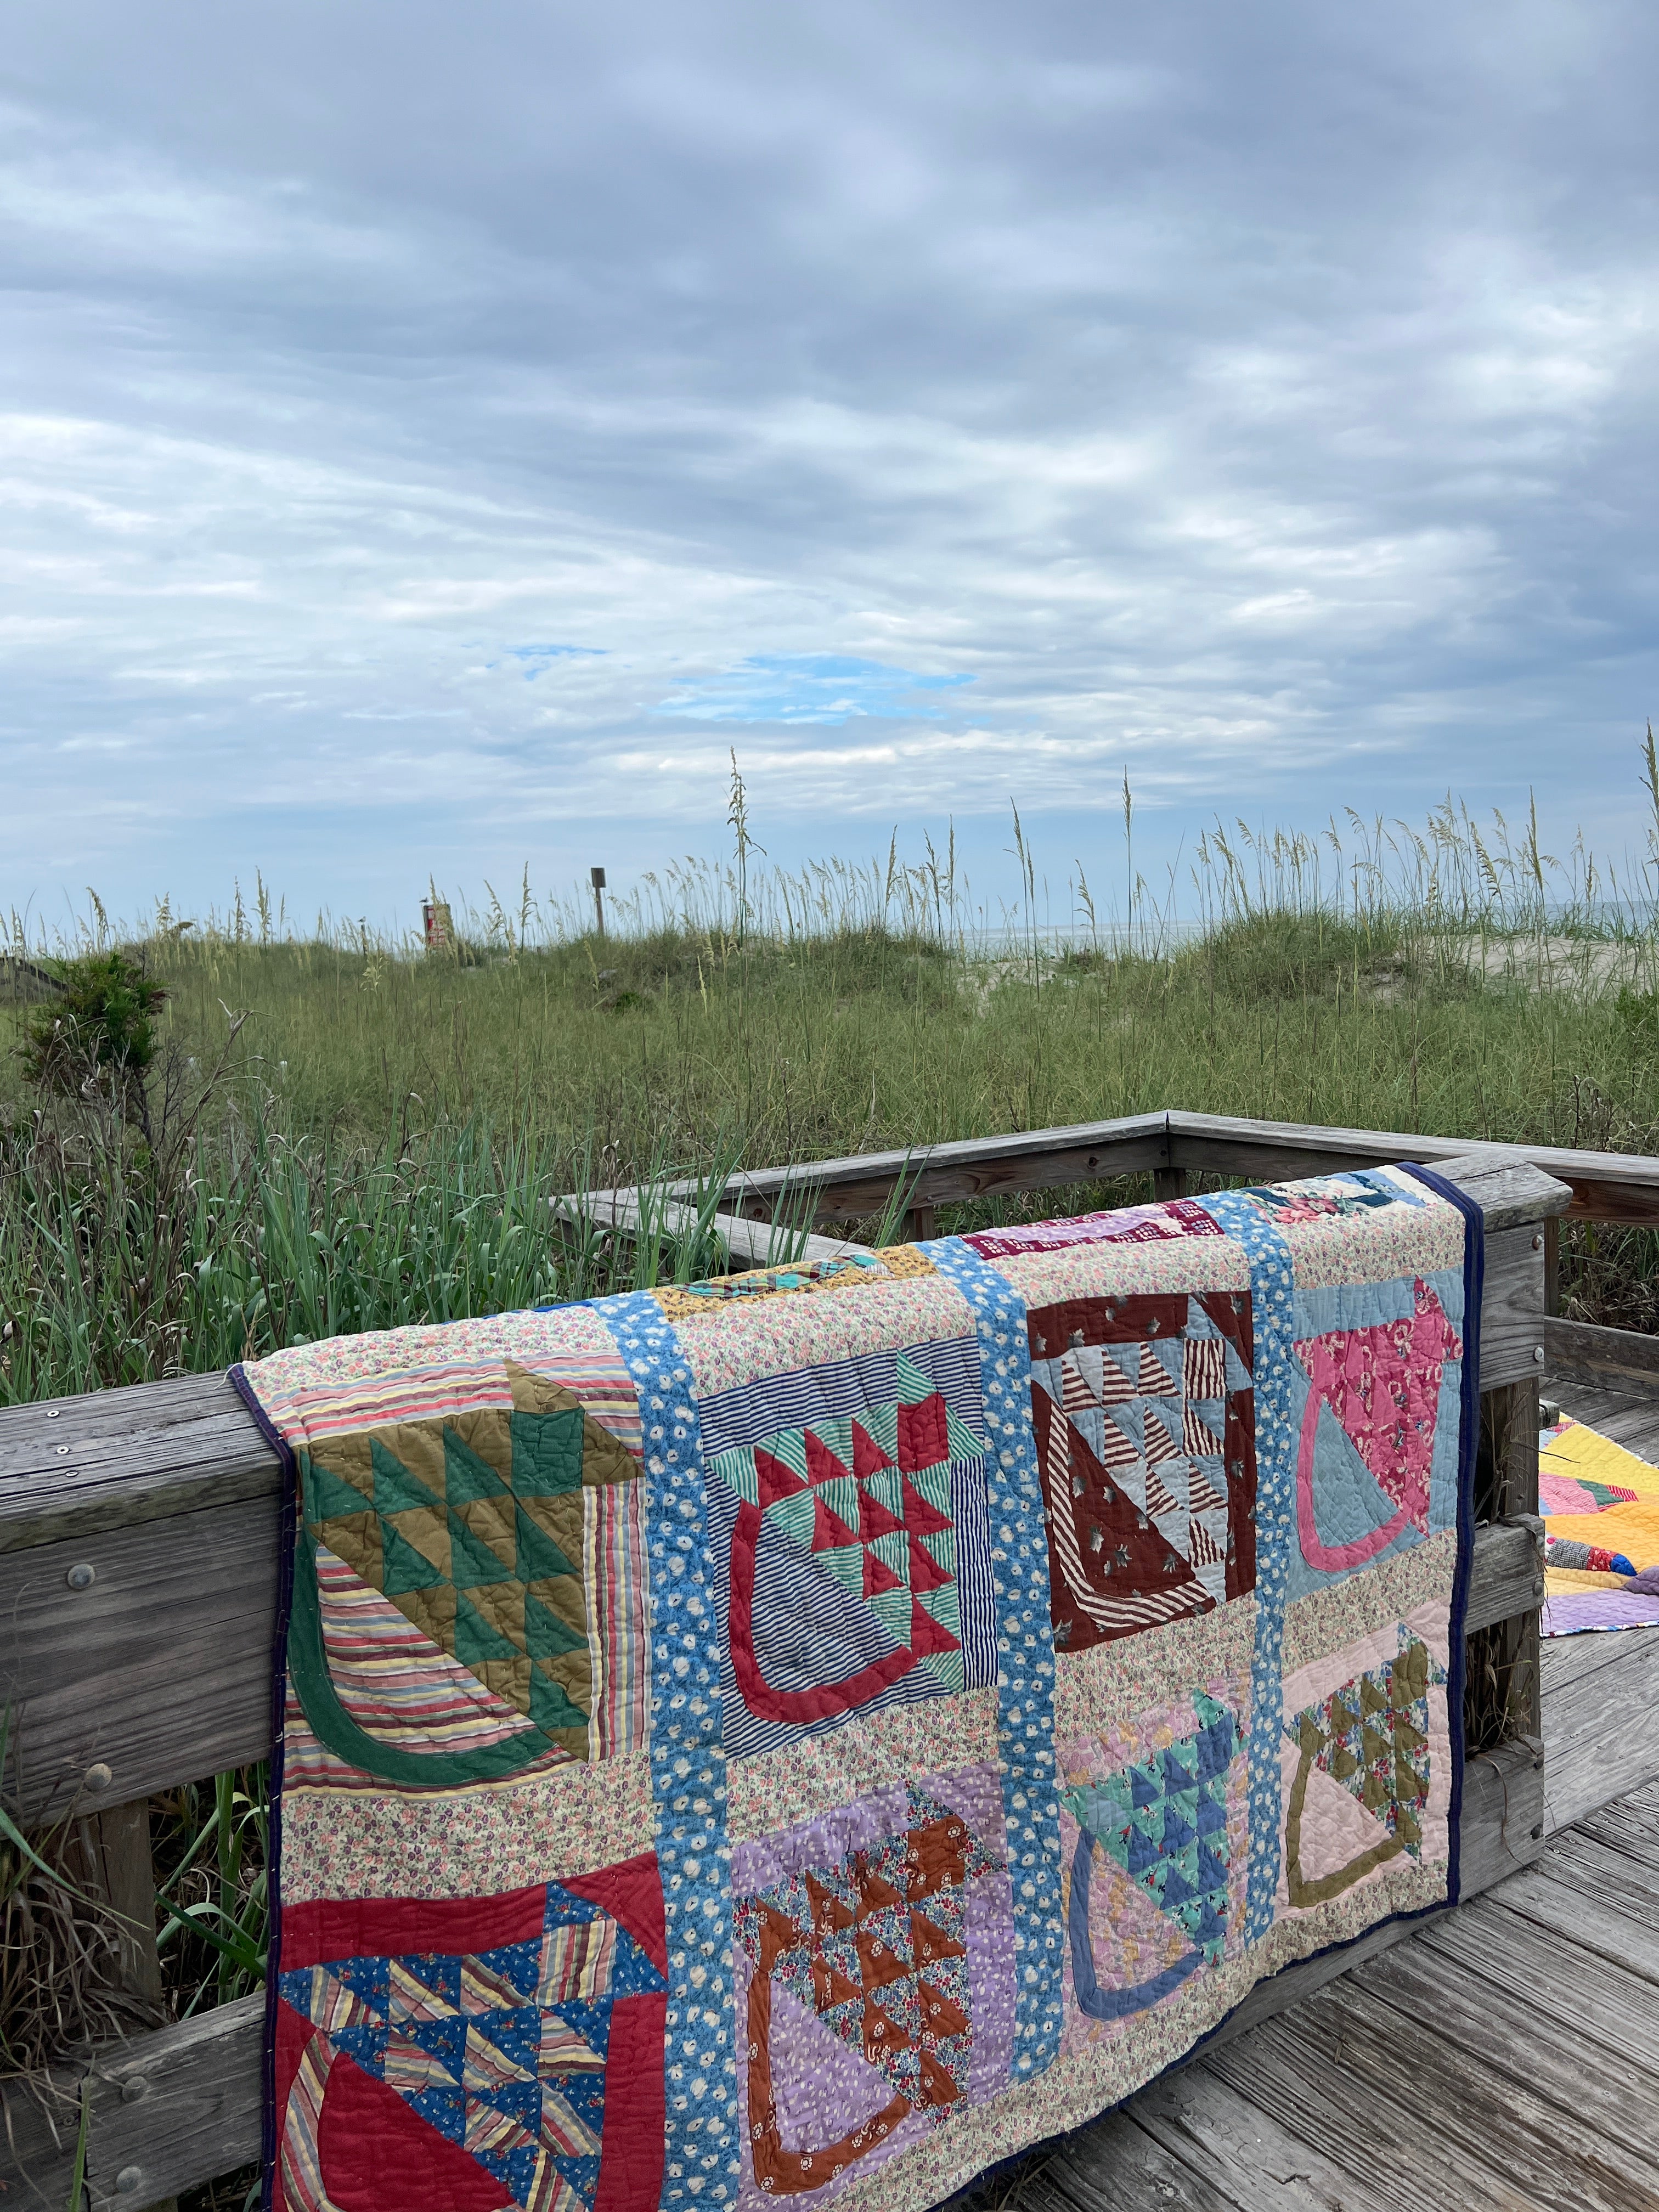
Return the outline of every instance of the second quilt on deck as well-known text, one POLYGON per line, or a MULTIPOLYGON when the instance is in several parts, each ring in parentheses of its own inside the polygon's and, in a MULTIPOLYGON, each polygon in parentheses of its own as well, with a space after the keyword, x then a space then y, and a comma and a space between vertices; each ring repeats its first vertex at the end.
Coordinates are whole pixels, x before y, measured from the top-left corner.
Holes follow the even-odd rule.
POLYGON ((237 1372, 295 1470, 277 1774, 268 2093, 268 2202, 280 2212, 640 2212, 659 2205, 923 2208, 1014 2152, 1093 2117, 1162 2071, 1285 1962, 1454 1895, 1480 1215, 1431 1176, 1390 1168, 912 1245, 844 1261, 294 1349, 237 1372))

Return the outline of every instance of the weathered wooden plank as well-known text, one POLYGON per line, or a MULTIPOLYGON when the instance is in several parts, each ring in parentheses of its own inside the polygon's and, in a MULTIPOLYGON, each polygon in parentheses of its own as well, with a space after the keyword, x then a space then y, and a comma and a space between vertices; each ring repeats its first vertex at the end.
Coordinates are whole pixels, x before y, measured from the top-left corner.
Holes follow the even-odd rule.
MULTIPOLYGON (((1538 2212, 1530 2192, 1486 2162, 1479 2144, 1446 2139, 1425 2111, 1427 2075, 1444 2049, 1425 2034, 1416 2039, 1412 2059, 1401 2069, 1408 2086, 1402 2098, 1399 2079, 1378 2081, 1363 2063, 1364 2051, 1344 2044, 1340 2063, 1332 2063, 1328 2024, 1322 2037, 1309 2038, 1302 2015, 1264 2022, 1246 2038, 1205 2057, 1204 2068, 1227 2083, 1242 2100, 1267 2115, 1294 2141, 1316 2146, 1397 2212, 1538 2212), (1379 2124, 1379 2115, 1400 2111, 1412 2114, 1410 2139, 1403 2143, 1397 2128, 1379 2124)), ((1489 2100, 1481 2100, 1480 2116, 1489 2125, 1493 2118, 1489 2100)), ((1314 1997, 1308 2009, 1329 2004, 1330 1990, 1314 1997)))
POLYGON ((1529 1224, 1489 1231, 1486 1242, 1486 1269, 1480 1324, 1480 1381, 1483 1393, 1522 1381, 1535 1382, 1544 1371, 1543 1319, 1543 1255, 1539 1229, 1529 1224))
POLYGON ((78 1791, 94 1809, 149 1796, 167 1787, 265 1756, 270 1744, 270 1707, 278 1543, 278 1504, 270 1497, 0 1556, 0 1694, 14 1712, 8 1796, 28 1821, 64 1809, 78 1791), (91 1567, 90 1586, 72 1588, 69 1571, 91 1567))
MULTIPOLYGON (((731 1212, 716 1213, 707 1224, 723 1242, 735 1268, 770 1267, 791 1261, 820 1262, 867 1251, 869 1248, 849 1240, 799 1232, 787 1237, 769 1221, 750 1219, 731 1212)), ((637 1237, 647 1214, 638 1192, 617 1189, 550 1201, 562 1218, 580 1228, 602 1231, 615 1231, 630 1238, 637 1237)), ((687 1236, 697 1230, 697 1209, 671 1200, 652 1204, 649 1220, 665 1237, 687 1236)))
POLYGON ((1574 1948, 1613 1964, 1659 1989, 1659 1933, 1618 1905, 1585 1893, 1568 1870, 1542 1860, 1510 1878, 1493 1899, 1504 1909, 1553 1933, 1563 1955, 1574 1948))
POLYGON ((734 1178, 725 1194, 727 1204, 769 1210, 788 1194, 811 1192, 814 1218, 819 1224, 879 1213, 895 1188, 902 1186, 912 1206, 932 1207, 1014 1193, 1101 1182, 1162 1168, 1165 1147, 1161 1116, 1121 1124, 1101 1124, 1073 1130, 1030 1133, 1023 1137, 918 1148, 915 1152, 809 1164, 797 1168, 753 1172, 734 1178))
POLYGON ((1073 2147, 1096 2131, 1066 2139, 1033 2175, 1019 2181, 1012 2198, 997 2181, 946 2208, 946 2212, 1142 2212, 1154 2205, 1162 2212, 1243 2212, 1244 2200, 1196 2173, 1124 2112, 1096 2124, 1103 2140, 1099 2155, 1073 2156, 1073 2147))
MULTIPOLYGON (((256 1995, 100 2053, 88 2081, 87 2184, 93 2210, 152 2205, 259 2158, 264 1996, 256 1995)), ((3 2090, 9 2146, 0 2156, 0 2182, 26 2202, 67 2205, 73 2166, 78 2112, 70 2069, 62 2069, 63 2103, 53 2120, 14 2082, 3 2090)))
POLYGON ((1543 1712, 1547 1785, 1547 1824, 1551 1831, 1566 1826, 1659 1774, 1659 1629, 1632 1630, 1546 1641, 1541 1657, 1550 1664, 1543 1712), (1600 1650, 1559 1662, 1554 1655, 1562 1644, 1615 1647, 1603 1664, 1600 1650))
MULTIPOLYGON (((1413 1942, 1398 1946, 1358 1970, 1352 1986, 1364 2000, 1394 2008, 1402 2017, 1402 2038, 1410 2038, 1419 2022, 1431 2022, 1436 2033, 1480 2055, 1486 2068, 1498 2070, 1593 2130, 1595 2136, 1644 2160, 1650 2148, 1653 2112, 1659 2110, 1659 2070, 1649 2069, 1636 2050, 1620 2049, 1617 2070, 1609 2069, 1609 2048, 1579 2019, 1553 2021, 1549 2036, 1538 2034, 1538 2014, 1532 2002, 1431 1946, 1413 1942)), ((1592 1974, 1572 1977, 1582 1991, 1594 1981, 1592 1974)))
MULTIPOLYGON (((1413 1158, 1436 1167, 1471 1149, 1469 1140, 1413 1133, 1272 1122, 1171 1110, 1167 1116, 1170 1166, 1249 1176, 1292 1177, 1348 1167, 1413 1158)), ((1566 1218, 1650 1223, 1659 1219, 1659 1158, 1520 1144, 1480 1149, 1529 1163, 1568 1187, 1572 1194, 1566 1218)))
MULTIPOLYGON (((939 1178, 940 1197, 969 1199, 990 1188, 1043 1188, 1006 1180, 1025 1165, 1050 1182, 1099 1180, 1165 1167, 1166 1115, 1160 1112, 1082 1124, 918 1146, 902 1151, 858 1155, 739 1172, 727 1187, 727 1196, 763 1203, 769 1211, 787 1192, 811 1190, 836 1209, 832 1217, 820 1206, 819 1219, 878 1210, 891 1189, 902 1181, 908 1189, 919 1171, 924 1180, 915 1186, 917 1201, 939 1202, 933 1179, 939 1178), (960 1189, 947 1187, 958 1174, 969 1178, 983 1174, 994 1179, 982 1185, 966 1180, 960 1189)), ((694 1184, 672 1185, 676 1196, 695 1195, 694 1184)))
POLYGON ((1613 1328, 1547 1315, 1542 1329, 1548 1372, 1577 1377, 1594 1385, 1659 1398, 1659 1340, 1639 1332, 1613 1328))
POLYGON ((0 1552, 221 1504, 277 1494, 280 1462, 226 1375, 194 1376, 0 1410, 0 1552))
POLYGON ((1604 1958, 1583 1963, 1565 1955, 1559 1935, 1504 1908, 1501 1889, 1453 1914, 1441 1916, 1425 1925, 1416 1942, 1444 1956, 1483 1984, 1502 1990, 1530 2008, 1540 2030, 1559 2024, 1581 2030, 1615 2055, 1631 2050, 1650 2069, 1659 2065, 1659 2008, 1655 2007, 1651 1984, 1604 1958))
POLYGON ((1465 1900, 1487 1890, 1537 1857, 1544 1843, 1546 1766, 1541 1744, 1535 1741, 1507 1743, 1472 1758, 1466 1763, 1460 1842, 1460 1894, 1465 1900))
MULTIPOLYGON (((1558 1833, 1551 1841, 1545 1862, 1586 1894, 1612 1904, 1659 1932, 1659 1853, 1650 1858, 1639 1858, 1597 1834, 1588 1823, 1558 1833)), ((1656 2033, 1659 2033, 1659 2016, 1655 2019, 1656 2033)))
POLYGON ((1244 2212, 1282 2212, 1286 2206, 1310 2212, 1395 2212, 1390 2201, 1376 2194, 1306 2142, 1299 2139, 1212 2069, 1201 2063, 1139 2093, 1116 2125, 1109 2121, 1073 2140, 1056 2160, 1070 2172, 1089 2177, 1108 2212, 1141 2212, 1158 2197, 1134 2194, 1121 2172, 1124 2148, 1137 2130, 1143 2132, 1187 2172, 1195 2172, 1244 2212))
POLYGON ((1531 1611, 1541 1603, 1544 1593, 1542 1555, 1534 1528, 1523 1522, 1489 1524, 1478 1529, 1474 1539, 1466 1628, 1471 1633, 1504 1619, 1531 1611))
MULTIPOLYGON (((1659 2179, 1645 2160, 1637 2166, 1571 2106, 1562 2105, 1527 2081, 1516 2057, 1500 2071, 1484 2040, 1469 2048, 1441 2020, 1419 2017, 1406 2030, 1394 2008, 1380 2003, 1358 1983, 1339 1980, 1294 2017, 1263 2031, 1298 2049, 1311 2091, 1329 2096, 1334 2079, 1370 2091, 1374 2108, 1408 2112, 1443 2155, 1481 2166, 1509 2184, 1519 2183, 1534 2212, 1659 2212, 1659 2179)), ((1416 2161, 1419 2140, 1376 2146, 1399 2164, 1416 2161)), ((1363 2166, 1370 2148, 1343 2142, 1339 2155, 1363 2166)))

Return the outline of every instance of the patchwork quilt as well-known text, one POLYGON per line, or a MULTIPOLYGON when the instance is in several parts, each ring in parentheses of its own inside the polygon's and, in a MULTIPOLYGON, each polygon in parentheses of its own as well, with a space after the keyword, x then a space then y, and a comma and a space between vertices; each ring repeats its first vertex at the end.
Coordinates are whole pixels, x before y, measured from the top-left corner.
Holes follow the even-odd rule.
POLYGON ((293 1468, 279 1675, 265 2202, 277 2212, 639 2212, 655 2207, 925 2208, 1028 2146, 1095 2117, 1177 2060, 1285 1963, 1456 1895, 1462 1660, 1480 1251, 1479 1211, 1427 1171, 1401 1167, 1054 1221, 560 1308, 304 1346, 237 1370, 240 1386, 293 1468))

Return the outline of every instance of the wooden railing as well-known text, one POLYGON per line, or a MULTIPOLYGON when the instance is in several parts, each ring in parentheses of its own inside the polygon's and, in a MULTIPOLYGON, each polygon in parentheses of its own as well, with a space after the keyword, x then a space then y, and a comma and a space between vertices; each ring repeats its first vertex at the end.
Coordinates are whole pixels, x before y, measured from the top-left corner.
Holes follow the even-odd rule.
MULTIPOLYGON (((147 1823, 122 1811, 164 1790, 263 1758, 269 1749, 278 1542, 279 1464, 225 1376, 191 1376, 0 1412, 0 1690, 13 1719, 6 1795, 14 1815, 35 1826, 70 1812, 101 1829, 106 1850, 143 1854, 121 1883, 124 1896, 143 1895, 148 1878, 147 1823)), ((723 1196, 737 1260, 764 1257, 763 1222, 775 1212, 804 1227, 878 1215, 897 1191, 911 1236, 933 1233, 939 1206, 991 1196, 1151 1175, 1158 1196, 1181 1195, 1194 1178, 1285 1177, 1409 1158, 1437 1164, 1483 1206, 1487 1256, 1481 1357, 1486 1521, 1476 1534, 1468 1632, 1495 1639, 1521 1697, 1515 1733, 1468 1765, 1462 1832, 1465 1892, 1485 1887, 1540 1848, 1545 1815, 1535 1695, 1536 1613, 1542 1596, 1535 1476, 1538 1380, 1546 1362, 1546 1267, 1556 1218, 1659 1220, 1659 1161, 1588 1153, 1484 1147, 1424 1137, 1170 1114, 740 1175, 723 1196)), ((258 2156, 262 2000, 254 1996, 94 2052, 30 2090, 8 2084, 0 2180, 18 2202, 66 2203, 82 2112, 88 2202, 134 2212, 258 2156)), ((1349 1962, 1340 1953, 1287 1970, 1258 1989, 1238 2017, 1262 2017, 1349 1962)), ((631 1194, 611 1194, 611 1219, 624 1231, 631 1194)))

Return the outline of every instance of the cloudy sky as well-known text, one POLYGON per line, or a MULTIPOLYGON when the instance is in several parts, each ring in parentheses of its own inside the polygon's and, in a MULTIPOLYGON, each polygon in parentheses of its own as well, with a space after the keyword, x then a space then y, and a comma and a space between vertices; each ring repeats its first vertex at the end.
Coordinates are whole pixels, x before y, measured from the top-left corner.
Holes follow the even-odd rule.
POLYGON ((1111 853, 1126 765, 1152 851, 1172 851, 1211 811, 1310 824, 1342 805, 1416 814, 1451 784, 1475 805, 1543 805, 1613 848, 1632 838, 1637 735, 1655 708, 1658 18, 1643 0, 1492 0, 1337 9, 1328 0, 288 0, 278 9, 62 0, 15 21, 0 70, 0 901, 55 914, 88 882, 128 913, 162 890, 196 907, 259 867, 297 906, 408 917, 426 881, 563 885, 597 859, 614 879, 720 842, 731 747, 772 857, 919 842, 951 818, 979 882, 1003 877, 1011 796, 1054 867, 1111 853))

